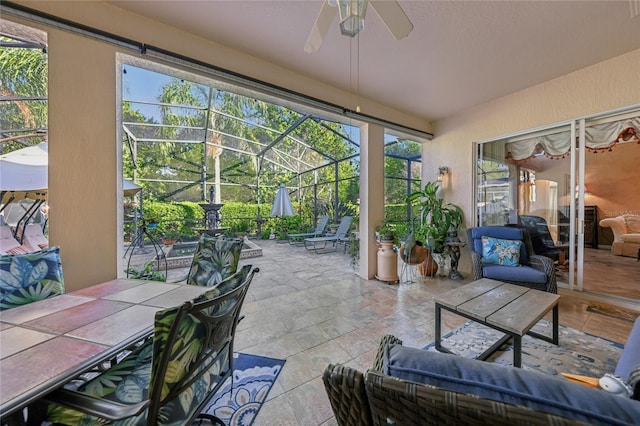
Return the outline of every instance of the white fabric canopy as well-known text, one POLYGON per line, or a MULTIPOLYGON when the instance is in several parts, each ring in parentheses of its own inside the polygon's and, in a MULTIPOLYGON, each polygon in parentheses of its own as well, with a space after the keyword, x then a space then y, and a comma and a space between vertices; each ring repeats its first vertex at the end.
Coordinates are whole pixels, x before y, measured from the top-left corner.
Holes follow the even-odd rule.
POLYGON ((40 144, 14 151, 0 156, 0 190, 5 191, 46 191, 47 187, 48 151, 48 142, 41 142, 40 144))
MULTIPOLYGON (((43 198, 48 188, 48 142, 42 142, 36 145, 17 150, 0 156, 0 191, 11 194, 3 194, 2 201, 3 203, 9 200, 17 200, 25 198, 30 198, 34 199, 43 198)), ((129 196, 133 195, 140 191, 142 187, 124 178, 123 185, 124 196, 129 196)))
POLYGON ((280 184, 280 186, 276 195, 271 212, 271 216, 294 216, 295 212, 288 193, 286 188, 284 184, 280 184))

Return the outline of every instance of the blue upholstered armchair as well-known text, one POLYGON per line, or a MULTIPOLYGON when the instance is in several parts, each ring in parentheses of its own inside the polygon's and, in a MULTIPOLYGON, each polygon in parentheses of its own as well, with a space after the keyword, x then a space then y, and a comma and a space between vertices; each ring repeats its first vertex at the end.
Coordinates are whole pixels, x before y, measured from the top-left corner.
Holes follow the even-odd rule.
POLYGON ((529 234, 526 229, 498 226, 486 226, 468 229, 467 234, 471 254, 474 279, 488 278, 500 281, 532 288, 557 294, 557 285, 553 260, 547 257, 534 254, 529 234))

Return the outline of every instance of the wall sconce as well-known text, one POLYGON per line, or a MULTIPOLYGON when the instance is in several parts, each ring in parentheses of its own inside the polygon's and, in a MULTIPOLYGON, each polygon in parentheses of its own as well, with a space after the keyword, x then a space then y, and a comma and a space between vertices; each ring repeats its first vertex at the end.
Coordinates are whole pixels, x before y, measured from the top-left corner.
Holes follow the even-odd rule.
POLYGON ((442 166, 438 168, 438 172, 437 179, 436 177, 437 182, 443 182, 445 177, 448 173, 449 171, 448 167, 444 166, 442 166))

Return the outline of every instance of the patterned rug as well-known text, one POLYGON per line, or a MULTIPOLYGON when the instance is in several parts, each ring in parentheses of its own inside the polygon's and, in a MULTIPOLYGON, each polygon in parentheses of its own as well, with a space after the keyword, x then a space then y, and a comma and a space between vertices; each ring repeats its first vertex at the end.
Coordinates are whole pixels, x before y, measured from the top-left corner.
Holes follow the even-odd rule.
MULTIPOLYGON (((282 360, 235 352, 233 382, 233 389, 231 389, 231 377, 217 393, 203 412, 217 416, 227 425, 248 426, 252 424, 262 405, 266 399, 285 362, 282 360)), ((197 420, 193 424, 207 426, 210 422, 197 420)))
MULTIPOLYGON (((606 373, 613 373, 623 348, 622 344, 598 337, 589 334, 560 324, 559 329, 559 346, 527 335, 522 340, 522 369, 535 370, 548 374, 556 375, 562 372, 577 374, 594 377, 601 377, 606 373)), ((470 358, 474 358, 497 341, 503 334, 480 324, 470 321, 443 336, 443 346, 455 353, 470 358)), ((513 362, 513 348, 508 341, 495 353, 487 361, 510 366, 513 362)), ((542 319, 532 330, 551 337, 551 323, 542 319)), ((434 341, 424 348, 435 352, 434 341)))

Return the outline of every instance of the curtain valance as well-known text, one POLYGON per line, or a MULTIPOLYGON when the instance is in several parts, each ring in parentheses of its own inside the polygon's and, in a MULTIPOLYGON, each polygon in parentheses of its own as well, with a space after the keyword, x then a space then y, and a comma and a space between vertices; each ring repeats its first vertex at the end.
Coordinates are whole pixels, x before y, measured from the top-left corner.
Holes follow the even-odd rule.
MULTIPOLYGON (((593 152, 600 152, 610 150, 616 143, 635 142, 640 143, 640 116, 631 118, 588 126, 585 130, 586 148, 593 152)), ((527 159, 542 153, 550 158, 562 158, 568 154, 571 146, 570 131, 564 131, 556 133, 534 137, 506 143, 507 158, 518 161, 527 159)))

